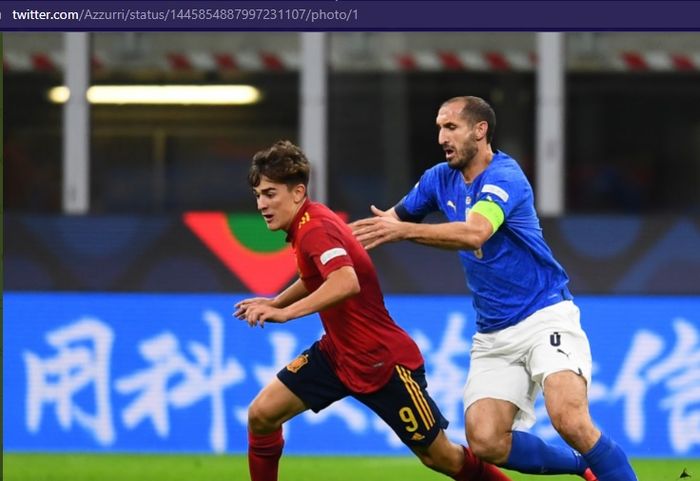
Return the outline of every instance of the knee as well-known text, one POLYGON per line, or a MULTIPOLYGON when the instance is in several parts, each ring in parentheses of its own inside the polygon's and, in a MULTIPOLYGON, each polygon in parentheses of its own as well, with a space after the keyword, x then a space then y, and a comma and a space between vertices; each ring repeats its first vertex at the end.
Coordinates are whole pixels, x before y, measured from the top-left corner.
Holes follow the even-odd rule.
POLYGON ((437 446, 432 446, 427 449, 413 449, 423 465, 435 471, 449 475, 453 475, 461 470, 464 460, 464 448, 460 445, 447 442, 437 446))
POLYGON ((510 434, 507 432, 499 432, 489 428, 482 422, 483 426, 475 427, 468 430, 467 435, 468 444, 474 455, 481 459, 490 463, 499 465, 505 463, 507 459, 510 447, 510 434))
POLYGON ((596 430, 587 413, 580 413, 576 414, 570 413, 557 413, 550 415, 551 421, 553 426, 563 439, 573 446, 578 449, 581 445, 587 442, 584 440, 595 437, 596 430))
POLYGON ((582 421, 570 413, 567 415, 564 413, 552 413, 550 416, 551 422, 556 431, 561 435, 564 435, 570 433, 574 433, 582 428, 582 421))
POLYGON ((435 457, 427 453, 418 453, 418 456, 423 465, 433 470, 437 470, 440 465, 439 459, 438 461, 435 457))
POLYGON ((255 401, 249 406, 248 413, 248 430, 255 434, 267 434, 274 431, 280 427, 275 420, 265 408, 265 406, 261 403, 255 401))
POLYGON ((546 402, 547 410, 552 424, 556 431, 566 439, 577 436, 578 434, 593 429, 593 425, 587 407, 585 400, 568 400, 568 402, 546 402))

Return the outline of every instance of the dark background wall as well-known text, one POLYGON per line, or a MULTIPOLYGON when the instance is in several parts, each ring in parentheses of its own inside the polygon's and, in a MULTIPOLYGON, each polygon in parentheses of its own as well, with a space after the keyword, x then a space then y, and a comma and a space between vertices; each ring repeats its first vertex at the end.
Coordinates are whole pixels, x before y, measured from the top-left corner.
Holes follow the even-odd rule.
MULTIPOLYGON (((183 216, 103 216, 69 217, 8 213, 5 219, 5 289, 10 290, 197 292, 243 292, 249 290, 251 284, 230 269, 183 220, 183 216)), ((571 279, 571 289, 576 294, 698 294, 700 290, 700 217, 569 216, 562 219, 543 219, 544 234, 559 261, 563 264, 571 279)), ((463 294, 468 292, 456 253, 405 243, 377 247, 371 254, 379 273, 384 290, 388 293, 463 294)), ((232 230, 233 236, 241 239, 241 257, 254 256, 270 243, 264 237, 273 235, 261 224, 244 224, 246 229, 255 229, 254 236, 232 230)), ((242 276, 266 275, 252 270, 242 276)), ((292 266, 287 279, 291 281, 296 272, 292 266)))

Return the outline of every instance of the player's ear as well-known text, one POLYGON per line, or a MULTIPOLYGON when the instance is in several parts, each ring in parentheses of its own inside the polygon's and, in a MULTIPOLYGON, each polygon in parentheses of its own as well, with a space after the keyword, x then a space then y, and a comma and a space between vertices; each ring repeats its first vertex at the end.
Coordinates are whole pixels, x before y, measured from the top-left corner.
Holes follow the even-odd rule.
POLYGON ((294 200, 297 204, 303 201, 306 195, 306 186, 303 184, 297 184, 297 185, 293 187, 292 192, 294 200))
POLYGON ((485 121, 481 121, 476 124, 474 129, 475 133, 476 140, 480 140, 484 138, 486 135, 488 128, 488 122, 485 121))

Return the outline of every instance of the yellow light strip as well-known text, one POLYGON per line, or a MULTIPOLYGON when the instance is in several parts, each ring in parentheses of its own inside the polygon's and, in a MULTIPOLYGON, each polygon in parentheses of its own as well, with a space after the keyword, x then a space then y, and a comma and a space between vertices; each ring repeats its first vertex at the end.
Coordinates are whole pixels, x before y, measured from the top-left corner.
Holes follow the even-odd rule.
MULTIPOLYGON (((260 101, 261 93, 257 88, 247 85, 126 85, 120 86, 110 85, 90 86, 87 91, 87 100, 92 104, 107 104, 170 105, 239 105, 250 104, 260 101)), ((70 96, 69 88, 63 86, 51 88, 48 95, 50 101, 54 103, 66 103, 70 96)))

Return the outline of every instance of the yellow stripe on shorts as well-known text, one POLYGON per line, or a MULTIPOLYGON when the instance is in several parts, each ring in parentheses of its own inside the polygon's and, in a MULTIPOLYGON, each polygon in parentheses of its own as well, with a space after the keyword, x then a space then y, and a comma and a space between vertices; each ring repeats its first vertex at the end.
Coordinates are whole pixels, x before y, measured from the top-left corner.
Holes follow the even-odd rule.
POLYGON ((397 365, 396 369, 414 403, 415 406, 427 430, 429 430, 434 425, 435 420, 429 405, 422 393, 420 387, 411 376, 410 371, 403 367, 397 365))

